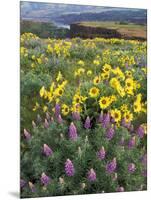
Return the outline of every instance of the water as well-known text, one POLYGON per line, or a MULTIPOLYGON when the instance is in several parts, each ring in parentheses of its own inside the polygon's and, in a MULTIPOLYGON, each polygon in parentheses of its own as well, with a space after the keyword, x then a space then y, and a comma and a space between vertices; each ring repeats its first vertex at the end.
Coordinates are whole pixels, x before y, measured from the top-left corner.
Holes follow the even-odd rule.
POLYGON ((70 25, 66 24, 64 24, 57 22, 53 21, 54 25, 58 27, 59 28, 65 28, 70 29, 70 25))

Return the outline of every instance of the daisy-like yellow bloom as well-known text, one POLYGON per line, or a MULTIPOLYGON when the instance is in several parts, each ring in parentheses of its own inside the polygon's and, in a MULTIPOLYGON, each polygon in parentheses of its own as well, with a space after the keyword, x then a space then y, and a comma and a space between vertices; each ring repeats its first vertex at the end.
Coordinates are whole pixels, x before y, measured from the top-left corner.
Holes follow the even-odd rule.
POLYGON ((133 115, 130 111, 126 111, 123 115, 124 118, 127 123, 132 121, 133 119, 133 115))
POLYGON ((49 44, 48 43, 47 49, 47 53, 53 53, 53 49, 51 45, 49 44))
POLYGON ((140 102, 139 101, 135 101, 133 106, 134 112, 138 113, 141 112, 142 107, 140 102))
POLYGON ((65 104, 62 105, 62 110, 61 111, 64 116, 66 116, 69 112, 70 111, 69 106, 68 106, 65 104))
POLYGON ((38 64, 42 64, 42 59, 41 58, 37 58, 37 60, 38 64))
POLYGON ((47 93, 47 97, 50 103, 51 102, 52 102, 54 95, 53 97, 53 93, 48 91, 47 93))
POLYGON ((45 113, 48 109, 48 107, 47 106, 43 106, 43 110, 45 113))
POLYGON ((82 106, 81 108, 80 104, 73 104, 72 108, 71 106, 71 111, 74 112, 80 112, 78 113, 82 112, 82 106))
POLYGON ((127 88, 133 88, 134 84, 134 82, 132 78, 128 78, 125 80, 125 84, 127 88))
POLYGON ((112 116, 115 121, 116 122, 120 122, 121 120, 121 111, 117 109, 113 109, 115 110, 111 110, 111 118, 112 116))
POLYGON ((117 97, 114 95, 112 95, 108 98, 110 98, 110 101, 111 103, 117 100, 117 97))
POLYGON ((59 70, 56 80, 58 83, 61 79, 62 80, 63 77, 60 71, 59 70))
POLYGON ((107 64, 106 63, 103 67, 103 71, 106 73, 110 72, 111 68, 111 65, 107 64))
POLYGON ((142 96, 142 94, 140 92, 138 95, 137 93, 136 100, 137 101, 141 102, 142 96))
POLYGON ((78 61, 78 65, 83 66, 85 65, 84 61, 80 60, 78 61))
POLYGON ((73 104, 77 104, 81 103, 81 96, 79 94, 75 94, 73 98, 73 104))
POLYGON ((35 63, 31 63, 31 67, 34 68, 36 67, 36 64, 35 63))
POLYGON ((85 71, 85 69, 83 68, 79 68, 78 71, 77 71, 79 75, 83 74, 85 71))
POLYGON ((32 55, 32 60, 35 60, 36 58, 36 56, 34 55, 32 55))
POLYGON ((58 96, 61 97, 62 96, 64 91, 62 87, 60 87, 56 88, 56 90, 54 92, 54 96, 58 96))
POLYGON ((125 92, 124 88, 120 85, 118 85, 116 89, 117 89, 117 91, 121 97, 124 97, 125 96, 125 92))
POLYGON ((77 76, 82 76, 80 75, 84 74, 85 70, 84 68, 79 68, 79 69, 75 71, 74 75, 77 76))
POLYGON ((90 97, 94 98, 98 96, 99 95, 99 91, 101 91, 96 87, 92 87, 89 92, 90 97))
POLYGON ((123 104, 120 108, 121 111, 124 112, 128 111, 128 106, 125 104, 123 104))
POLYGON ((109 72, 103 72, 105 73, 101 73, 101 77, 104 81, 105 80, 109 79, 110 75, 109 72))
POLYGON ((125 72, 126 77, 127 77, 131 78, 132 76, 132 71, 128 70, 126 71, 125 72))
POLYGON ((40 89, 40 93, 39 91, 40 95, 40 97, 48 98, 47 97, 47 91, 46 91, 44 86, 40 89))
POLYGON ((114 74, 123 80, 125 79, 125 76, 121 69, 118 67, 114 68, 116 69, 112 69, 112 73, 114 74))
POLYGON ((100 65, 100 61, 96 59, 93 61, 93 64, 97 66, 100 65))
POLYGON ((110 99, 111 98, 107 97, 104 96, 100 98, 99 103, 101 109, 106 109, 111 103, 110 99))
POLYGON ((88 76, 91 76, 92 75, 92 71, 90 70, 88 70, 87 73, 88 76))
POLYGON ((99 84, 101 80, 100 76, 96 76, 93 80, 94 85, 95 85, 99 84))
POLYGON ((110 86, 116 89, 120 84, 119 80, 116 78, 111 78, 110 82, 110 86))

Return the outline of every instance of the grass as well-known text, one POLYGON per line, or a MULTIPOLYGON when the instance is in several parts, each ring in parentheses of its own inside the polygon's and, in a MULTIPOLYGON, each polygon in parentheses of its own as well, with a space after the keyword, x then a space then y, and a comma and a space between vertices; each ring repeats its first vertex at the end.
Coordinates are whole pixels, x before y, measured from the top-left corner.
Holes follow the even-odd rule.
POLYGON ((87 21, 82 22, 78 23, 78 25, 87 27, 100 28, 110 29, 110 30, 112 29, 117 31, 126 37, 139 37, 145 39, 147 38, 147 27, 146 25, 142 25, 131 23, 126 23, 114 22, 108 21, 104 22, 100 21, 91 21, 93 22, 87 21))

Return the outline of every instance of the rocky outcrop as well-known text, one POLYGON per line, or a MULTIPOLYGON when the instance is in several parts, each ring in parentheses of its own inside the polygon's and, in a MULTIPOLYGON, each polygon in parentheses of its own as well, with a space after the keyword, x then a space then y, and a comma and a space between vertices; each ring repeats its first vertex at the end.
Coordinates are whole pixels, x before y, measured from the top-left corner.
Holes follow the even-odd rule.
POLYGON ((70 34, 71 38, 73 37, 90 38, 100 37, 105 38, 118 38, 129 39, 146 40, 146 38, 145 37, 133 34, 126 33, 121 31, 117 29, 115 29, 100 27, 88 26, 82 25, 79 23, 74 23, 70 25, 70 34))

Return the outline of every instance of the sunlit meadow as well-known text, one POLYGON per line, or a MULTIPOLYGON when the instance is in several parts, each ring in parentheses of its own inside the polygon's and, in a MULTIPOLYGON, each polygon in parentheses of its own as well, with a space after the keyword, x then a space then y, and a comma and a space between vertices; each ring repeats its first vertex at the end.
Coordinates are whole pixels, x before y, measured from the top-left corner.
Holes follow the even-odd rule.
POLYGON ((147 76, 146 61, 146 42, 141 42, 132 40, 116 39, 105 39, 101 38, 87 39, 74 38, 72 39, 42 39, 31 33, 24 33, 21 37, 21 144, 21 197, 31 197, 64 195, 131 191, 146 190, 147 186, 146 173, 147 173, 146 160, 146 154, 147 148, 146 144, 147 132, 146 128, 147 116, 147 85, 146 80, 147 76))

